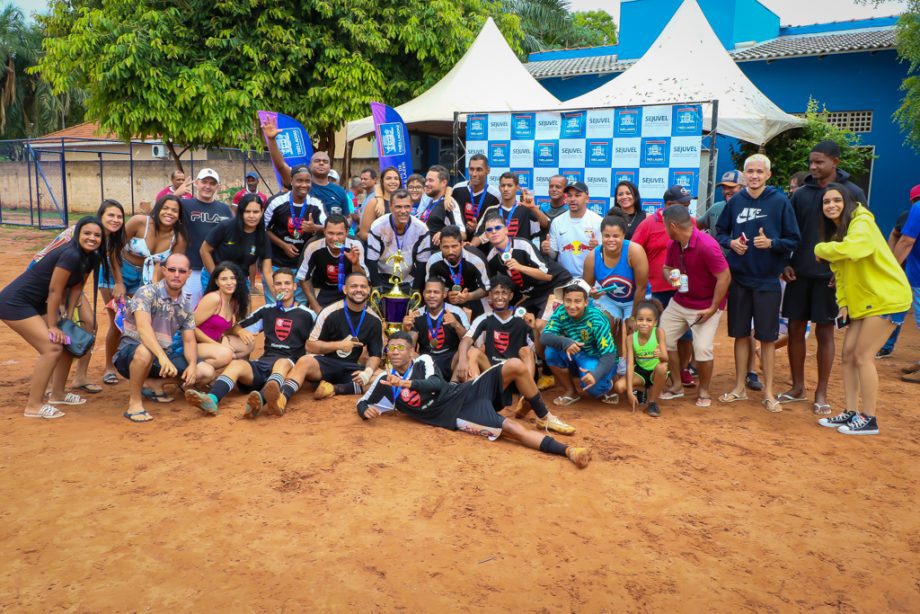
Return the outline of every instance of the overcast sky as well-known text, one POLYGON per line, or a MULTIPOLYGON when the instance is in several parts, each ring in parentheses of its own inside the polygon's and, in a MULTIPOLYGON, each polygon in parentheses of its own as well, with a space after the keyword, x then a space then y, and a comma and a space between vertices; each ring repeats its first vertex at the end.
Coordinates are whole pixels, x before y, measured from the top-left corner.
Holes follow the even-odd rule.
MULTIPOLYGON (((860 5, 852 0, 760 0, 760 2, 779 15, 782 25, 798 25, 866 18, 871 17, 895 15, 905 10, 907 2, 902 0, 887 0, 879 7, 860 5)), ((618 20, 619 14, 619 0, 570 0, 571 10, 607 10, 618 20)), ((37 11, 43 12, 48 4, 47 0, 14 0, 14 4, 20 7, 27 14, 37 11)))

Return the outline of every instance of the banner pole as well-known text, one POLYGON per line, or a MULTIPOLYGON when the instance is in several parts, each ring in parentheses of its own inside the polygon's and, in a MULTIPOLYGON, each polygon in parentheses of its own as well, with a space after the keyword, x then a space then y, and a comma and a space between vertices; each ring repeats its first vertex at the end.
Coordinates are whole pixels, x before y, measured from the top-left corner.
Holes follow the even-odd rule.
POLYGON ((716 153, 718 106, 718 100, 711 101, 712 106, 711 117, 709 168, 707 186, 707 199, 706 208, 707 212, 714 202, 715 174, 716 170, 716 153))
POLYGON ((458 166, 459 162, 459 112, 454 112, 454 117, 453 121, 452 134, 453 161, 452 176, 455 184, 459 176, 459 170, 458 166))

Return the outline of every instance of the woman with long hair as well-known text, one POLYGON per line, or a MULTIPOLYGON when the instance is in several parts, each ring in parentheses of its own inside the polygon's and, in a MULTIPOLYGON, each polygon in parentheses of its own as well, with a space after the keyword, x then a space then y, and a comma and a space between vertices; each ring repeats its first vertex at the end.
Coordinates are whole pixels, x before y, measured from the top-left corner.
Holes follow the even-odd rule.
POLYGON ((626 240, 631 239, 633 234, 638 226, 646 217, 646 213, 641 207, 641 201, 638 189, 634 183, 625 180, 619 182, 614 190, 615 204, 609 210, 608 215, 617 215, 623 218, 626 222, 626 240))
POLYGON ((247 275, 254 264, 260 263, 263 280, 271 280, 272 272, 271 248, 263 220, 265 204, 259 194, 245 194, 238 203, 236 216, 223 221, 213 229, 203 243, 200 252, 203 264, 202 277, 202 287, 207 287, 217 263, 232 262, 247 275))
POLYGON ((214 267, 204 295, 195 310, 196 336, 198 344, 198 356, 216 369, 221 369, 233 360, 247 357, 253 351, 254 335, 237 324, 249 313, 250 295, 246 287, 246 277, 242 270, 233 262, 224 261, 214 267))
MULTIPOLYGON (((121 252, 125 243, 124 220, 124 209, 120 202, 113 199, 104 199, 97 210, 96 217, 102 222, 104 258, 96 272, 97 285, 102 296, 101 305, 106 306, 113 300, 124 300, 125 290, 121 275, 121 252)), ((109 309, 105 309, 110 321, 105 340, 105 369, 103 379, 104 383, 117 383, 117 378, 112 361, 120 336, 115 325, 115 312, 109 309), (114 381, 107 379, 110 374, 114 381)), ((90 382, 87 373, 93 352, 92 348, 78 360, 72 387, 83 392, 94 394, 102 391, 98 385, 90 382)), ((99 329, 94 317, 94 306, 85 293, 77 315, 80 326, 91 333, 99 329)), ((75 226, 71 226, 59 234, 53 241, 34 256, 30 266, 35 264, 52 251, 69 243, 74 235, 75 226)))
POLYGON ((836 297, 839 309, 837 326, 847 326, 841 355, 846 406, 844 411, 836 416, 819 420, 821 426, 836 428, 840 433, 848 435, 878 435, 877 410, 878 377, 874 357, 894 329, 902 324, 912 302, 912 292, 905 274, 897 262, 870 211, 857 201, 846 186, 832 182, 827 185, 822 196, 823 225, 821 229, 821 240, 814 248, 816 258, 828 262, 835 277, 836 297))
POLYGON ((86 216, 75 225, 73 240, 58 249, 52 250, 8 285, 0 293, 0 319, 39 352, 39 358, 32 372, 29 397, 24 410, 24 417, 54 419, 65 415, 54 405, 82 405, 86 400, 74 393, 65 393, 65 385, 73 356, 63 348, 68 341, 58 324, 63 318, 71 317, 81 300, 83 288, 87 278, 103 262, 103 225, 98 218, 86 216), (52 390, 48 404, 43 401, 48 381, 52 381, 52 390))
POLYGON ((126 243, 122 253, 122 276, 127 296, 132 296, 140 286, 156 282, 159 270, 159 264, 165 261, 171 253, 184 253, 187 243, 187 234, 183 223, 181 198, 168 194, 158 199, 149 215, 142 214, 133 216, 125 225, 126 243))
POLYGON ((358 236, 363 241, 367 241, 369 230, 374 221, 389 212, 389 204, 391 195, 398 190, 403 188, 401 176, 398 170, 393 166, 383 169, 380 175, 380 182, 375 187, 375 198, 367 202, 362 213, 358 236))

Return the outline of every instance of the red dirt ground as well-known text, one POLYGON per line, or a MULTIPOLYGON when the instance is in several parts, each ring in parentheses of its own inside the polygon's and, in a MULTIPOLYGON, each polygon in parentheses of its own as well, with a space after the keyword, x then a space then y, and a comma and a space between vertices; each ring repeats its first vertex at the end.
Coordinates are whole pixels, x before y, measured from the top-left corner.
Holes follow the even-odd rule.
MULTIPOLYGON (((560 413, 579 428, 572 440, 592 446, 595 461, 586 469, 517 446, 427 427, 392 414, 366 425, 354 414, 354 397, 314 403, 307 393, 295 398, 288 416, 242 421, 242 397, 230 395, 218 417, 207 418, 181 401, 149 407, 157 420, 136 426, 121 418, 128 397, 125 383, 109 388, 59 421, 22 419, 22 403, 35 357, 31 349, 5 326, 0 326, 0 346, 9 348, 0 361, 0 545, 0 609, 11 611, 302 611, 322 609, 440 611, 920 611, 920 518, 917 514, 920 437, 914 430, 920 386, 899 382, 898 367, 920 354, 920 337, 910 318, 894 358, 879 362, 883 399, 880 437, 848 438, 818 427, 807 404, 792 404, 779 416, 764 411, 757 400, 701 411, 685 400, 663 404, 661 419, 585 401, 560 413)), ((0 286, 10 282, 51 233, 0 229, 0 286)), ((727 391, 732 374, 730 341, 719 338, 714 392, 727 391)), ((840 409, 843 389, 835 384, 831 401, 840 409)), ((779 380, 786 380, 787 360, 778 357, 779 380)), ((95 360, 91 375, 101 378, 101 358, 95 360)))

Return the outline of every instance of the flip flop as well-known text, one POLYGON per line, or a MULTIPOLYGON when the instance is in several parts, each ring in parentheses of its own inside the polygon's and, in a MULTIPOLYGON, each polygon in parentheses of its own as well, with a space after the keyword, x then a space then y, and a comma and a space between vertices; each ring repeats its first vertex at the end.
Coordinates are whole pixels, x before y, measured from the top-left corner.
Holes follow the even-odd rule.
POLYGON ((668 391, 665 391, 660 394, 658 398, 661 400, 671 400, 680 398, 684 397, 684 392, 678 392, 676 393, 668 391))
POLYGON ((776 401, 782 404, 787 404, 797 402, 806 401, 807 397, 804 395, 800 397, 794 397, 788 393, 782 393, 777 396, 776 401))
POLYGON ((168 395, 164 392, 162 393, 158 393, 148 388, 142 388, 142 395, 144 398, 152 400, 161 403, 169 403, 174 401, 174 398, 168 395))
POLYGON ((698 407, 703 408, 707 408, 711 407, 712 399, 709 397, 698 397, 695 404, 698 407))
POLYGON ((832 409, 831 405, 827 404, 823 404, 815 402, 813 405, 813 413, 816 415, 828 415, 832 414, 832 409))
POLYGON ((102 380, 104 384, 111 385, 115 385, 119 383, 119 379, 116 373, 112 372, 108 372, 103 375, 102 380))
POLYGON ((743 393, 739 394, 732 391, 722 394, 719 398, 720 403, 732 403, 738 401, 745 401, 749 398, 743 393))
POLYGON ((902 375, 901 380, 907 382, 920 383, 920 371, 918 371, 910 374, 902 375))
POLYGON ((905 367, 901 369, 902 374, 912 374, 916 372, 920 371, 920 362, 917 362, 905 367))
POLYGON ((102 392, 102 387, 96 384, 91 383, 87 383, 79 386, 74 387, 74 390, 79 390, 91 394, 97 394, 102 392))
POLYGON ((46 404, 40 408, 39 412, 34 414, 25 412, 22 415, 27 418, 54 419, 65 416, 65 413, 53 406, 46 404))
POLYGON ((136 412, 131 412, 127 411, 122 414, 127 419, 135 423, 142 423, 152 421, 153 417, 145 410, 143 410, 136 412), (145 416, 149 419, 137 419, 138 416, 145 416))
POLYGON ((767 398, 762 401, 762 405, 771 413, 779 413, 783 411, 782 405, 776 400, 767 398))
POLYGON ((72 405, 76 406, 81 405, 86 403, 86 399, 85 399, 74 393, 67 393, 63 400, 50 400, 49 398, 48 404, 53 405, 72 405))
POLYGON ((582 398, 579 396, 575 396, 573 397, 565 395, 561 395, 553 399, 553 404, 557 406, 568 406, 577 402, 582 398))

